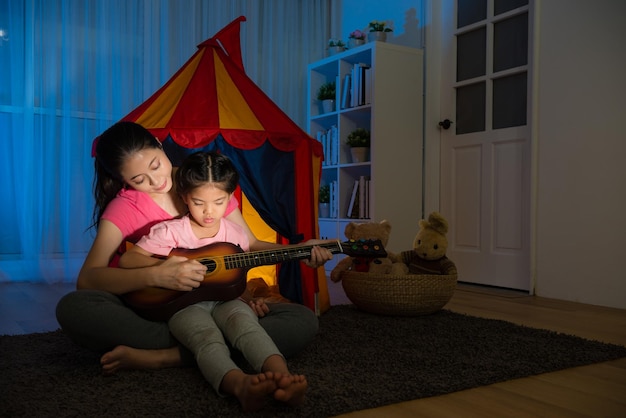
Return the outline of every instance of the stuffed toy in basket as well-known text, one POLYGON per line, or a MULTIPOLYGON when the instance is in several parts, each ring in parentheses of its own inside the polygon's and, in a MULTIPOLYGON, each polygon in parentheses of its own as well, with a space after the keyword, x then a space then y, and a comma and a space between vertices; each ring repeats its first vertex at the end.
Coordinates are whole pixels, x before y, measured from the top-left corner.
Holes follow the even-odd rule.
POLYGON ((455 291, 457 280, 457 272, 455 264, 445 256, 447 245, 446 235, 448 228, 447 222, 438 212, 432 212, 427 220, 419 220, 420 228, 414 241, 412 250, 404 251, 396 255, 389 253, 388 258, 392 261, 390 273, 385 274, 344 270, 336 273, 337 281, 341 280, 347 296, 359 309, 373 313, 389 315, 404 315, 408 316, 428 314, 438 311, 448 303, 455 291))

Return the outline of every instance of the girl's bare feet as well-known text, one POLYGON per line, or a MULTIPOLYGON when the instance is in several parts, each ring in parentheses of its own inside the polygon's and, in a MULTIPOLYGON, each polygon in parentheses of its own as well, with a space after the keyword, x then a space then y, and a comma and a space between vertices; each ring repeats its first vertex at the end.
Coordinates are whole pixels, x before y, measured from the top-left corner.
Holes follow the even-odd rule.
POLYGON ((121 370, 128 369, 157 369, 180 366, 181 364, 180 352, 178 347, 174 347, 165 349, 156 349, 152 350, 142 349, 138 349, 121 345, 103 355, 100 360, 102 367, 103 374, 107 375, 111 375, 121 370))
POLYGON ((276 380, 277 384, 277 388, 274 393, 274 397, 276 400, 284 402, 293 407, 299 406, 303 404, 305 399, 305 393, 308 386, 308 383, 304 375, 282 375, 276 380))
POLYGON ((225 375, 220 388, 222 392, 236 396, 245 412, 257 411, 263 407, 267 398, 277 389, 277 384, 272 373, 268 372, 252 375, 245 374, 240 370, 236 369, 229 372, 225 375))

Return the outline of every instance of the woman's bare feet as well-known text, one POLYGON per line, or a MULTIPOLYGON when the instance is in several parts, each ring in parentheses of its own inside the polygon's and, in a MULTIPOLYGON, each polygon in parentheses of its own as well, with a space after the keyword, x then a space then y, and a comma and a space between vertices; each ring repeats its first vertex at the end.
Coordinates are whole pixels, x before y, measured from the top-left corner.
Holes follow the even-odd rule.
POLYGON ((299 406, 303 404, 305 399, 305 393, 308 386, 308 383, 304 375, 282 375, 276 380, 277 388, 274 393, 274 397, 276 400, 284 402, 293 407, 299 406))
POLYGON ((276 390, 277 386, 273 373, 267 372, 254 375, 249 375, 240 370, 236 369, 230 371, 225 375, 220 388, 221 392, 233 395, 238 399, 242 407, 243 411, 248 412, 257 411, 263 407, 268 397, 276 390))
POLYGON ((180 352, 178 347, 174 347, 165 349, 156 349, 152 350, 142 349, 138 349, 121 345, 103 355, 100 360, 102 367, 103 374, 107 375, 111 375, 121 370, 128 369, 157 369, 180 366, 181 364, 180 352))

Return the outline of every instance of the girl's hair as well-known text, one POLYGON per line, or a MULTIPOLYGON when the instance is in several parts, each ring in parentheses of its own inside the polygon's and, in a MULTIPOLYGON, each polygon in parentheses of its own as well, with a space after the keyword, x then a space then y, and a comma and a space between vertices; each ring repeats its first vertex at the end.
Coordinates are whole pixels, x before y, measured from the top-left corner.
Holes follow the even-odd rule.
POLYGON ((137 123, 121 121, 115 124, 102 133, 98 139, 95 149, 95 175, 93 183, 95 202, 92 227, 98 227, 104 210, 117 194, 125 185, 121 173, 122 166, 129 157, 144 149, 151 148, 162 148, 161 143, 146 129, 137 123))
POLYGON ((233 163, 227 156, 214 152, 197 152, 188 156, 183 162, 175 175, 175 182, 178 194, 184 197, 194 189, 209 183, 215 184, 218 188, 225 191, 230 194, 234 192, 239 182, 239 175, 233 163))

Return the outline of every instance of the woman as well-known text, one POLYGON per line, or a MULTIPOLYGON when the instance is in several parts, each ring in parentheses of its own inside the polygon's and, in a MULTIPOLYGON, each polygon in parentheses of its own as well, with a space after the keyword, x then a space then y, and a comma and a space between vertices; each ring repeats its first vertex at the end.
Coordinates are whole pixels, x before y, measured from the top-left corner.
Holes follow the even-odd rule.
MULTIPOLYGON (((134 243, 149 231, 154 224, 183 215, 186 207, 172 186, 172 166, 159 141, 140 125, 130 122, 119 122, 103 132, 96 146, 94 193, 95 197, 94 224, 97 234, 78 276, 77 290, 64 296, 57 305, 57 319, 64 331, 78 343, 90 349, 105 352, 101 358, 102 370, 108 374, 127 368, 160 368, 194 364, 193 355, 178 343, 170 333, 167 323, 149 321, 141 317, 125 305, 118 295, 148 287, 160 287, 181 291, 189 291, 199 286, 204 276, 204 267, 199 262, 180 257, 171 257, 156 266, 133 269, 118 268, 117 264, 127 241, 134 243)), ((258 320, 286 358, 295 354, 311 342, 317 331, 318 323, 315 314, 307 307, 297 304, 268 304, 269 310, 258 320)), ((259 241, 250 230, 237 206, 236 200, 232 199, 225 213, 225 218, 243 227, 249 237, 251 251, 258 251, 281 246, 273 243, 259 241)), ((311 267, 319 266, 333 257, 328 250, 313 246, 311 258, 306 264, 311 267)))

